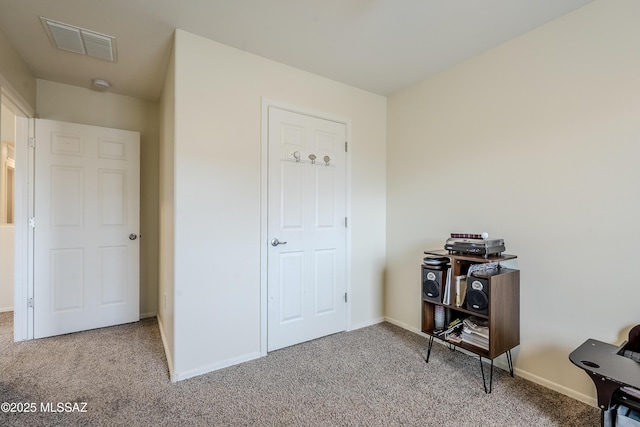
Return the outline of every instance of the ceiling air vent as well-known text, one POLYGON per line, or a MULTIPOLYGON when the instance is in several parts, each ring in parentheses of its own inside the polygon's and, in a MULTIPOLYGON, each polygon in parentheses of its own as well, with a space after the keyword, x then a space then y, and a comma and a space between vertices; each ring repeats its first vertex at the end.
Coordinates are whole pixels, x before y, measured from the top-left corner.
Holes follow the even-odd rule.
POLYGON ((54 46, 60 49, 101 59, 113 62, 117 60, 115 45, 115 38, 107 35, 76 27, 46 18, 40 17, 42 23, 46 32, 54 46))
POLYGON ((92 33, 81 31, 85 45, 87 55, 98 58, 113 61, 112 38, 92 33))

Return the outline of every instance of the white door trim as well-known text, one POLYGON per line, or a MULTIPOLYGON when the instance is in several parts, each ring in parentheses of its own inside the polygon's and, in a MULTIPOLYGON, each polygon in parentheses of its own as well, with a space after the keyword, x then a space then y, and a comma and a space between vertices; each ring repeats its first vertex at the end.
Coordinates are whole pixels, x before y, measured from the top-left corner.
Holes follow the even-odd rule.
POLYGON ((0 75, 0 95, 14 111, 17 119, 16 126, 16 147, 14 193, 15 200, 14 207, 14 249, 15 253, 14 264, 14 341, 21 341, 33 338, 32 318, 32 309, 28 308, 27 303, 30 293, 32 296, 32 239, 33 235, 32 231, 28 226, 28 219, 31 215, 31 210, 33 206, 33 197, 32 178, 30 174, 33 170, 33 151, 28 146, 28 138, 34 136, 32 123, 35 113, 24 100, 0 75))
MULTIPOLYGON (((260 308, 261 312, 260 319, 261 326, 260 353, 264 357, 267 353, 268 325, 267 308, 267 259, 268 223, 267 219, 268 195, 268 114, 269 108, 273 107, 326 120, 342 123, 346 126, 347 141, 351 142, 351 120, 347 118, 303 108, 279 101, 262 97, 261 136, 261 197, 260 204, 261 208, 260 223, 260 308)), ((346 153, 346 210, 349 220, 346 235, 346 287, 348 296, 346 322, 347 331, 351 329, 351 309, 352 305, 351 288, 351 178, 351 151, 349 148, 346 153)))

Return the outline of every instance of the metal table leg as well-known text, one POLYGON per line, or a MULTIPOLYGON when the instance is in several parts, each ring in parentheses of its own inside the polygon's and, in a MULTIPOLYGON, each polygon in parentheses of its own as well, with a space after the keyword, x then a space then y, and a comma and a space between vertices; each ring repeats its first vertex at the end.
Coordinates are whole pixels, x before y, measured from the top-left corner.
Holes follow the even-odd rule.
POLYGON ((426 363, 430 362, 429 361, 430 354, 431 352, 434 339, 434 337, 433 336, 429 336, 429 339, 427 352, 426 363))
POLYGON ((482 376, 483 381, 483 385, 485 393, 491 393, 492 389, 493 369, 494 362, 492 358, 491 361, 490 373, 489 384, 489 388, 487 389, 486 381, 482 361, 482 356, 479 356, 480 365, 482 376))

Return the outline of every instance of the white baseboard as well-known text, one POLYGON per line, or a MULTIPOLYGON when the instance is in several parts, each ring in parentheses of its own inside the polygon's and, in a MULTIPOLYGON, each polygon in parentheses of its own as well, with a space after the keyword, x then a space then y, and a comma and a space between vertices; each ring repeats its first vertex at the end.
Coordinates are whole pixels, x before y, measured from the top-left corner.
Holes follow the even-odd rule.
POLYGON ((171 381, 175 383, 176 382, 215 371, 262 357, 260 352, 255 352, 244 355, 201 367, 183 372, 175 373, 175 372, 171 374, 171 381))
POLYGON ((149 312, 147 313, 140 313, 139 318, 142 319, 154 317, 158 316, 156 312, 149 312))
POLYGON ((0 312, 10 312, 14 310, 13 307, 2 307, 4 308, 0 308, 0 312))
POLYGON ((159 328, 161 338, 165 352, 165 357, 166 357, 171 381, 174 382, 172 378, 173 378, 174 374, 173 375, 174 370, 173 366, 172 354, 169 348, 166 337, 163 327, 163 323, 161 318, 159 314, 157 316, 157 321, 159 328))
POLYGON ((533 382, 577 400, 594 407, 598 408, 597 399, 561 385, 538 376, 529 372, 515 368, 513 374, 533 382))
POLYGON ((383 317, 379 317, 381 318, 374 319, 367 321, 361 322, 356 324, 352 324, 347 330, 348 331, 352 331, 370 326, 381 323, 385 322, 385 318, 383 317))
POLYGON ((383 320, 389 323, 393 324, 402 328, 408 330, 424 337, 429 337, 420 330, 405 323, 392 318, 386 317, 383 320))
MULTIPOLYGON (((522 378, 565 395, 586 404, 598 408, 596 398, 589 396, 546 379, 521 369, 514 367, 514 376, 518 376, 522 378)), ((420 330, 405 323, 392 318, 386 317, 385 320, 390 323, 417 334, 424 337, 429 337, 420 330)), ((493 361, 495 366, 508 372, 508 364, 505 357, 501 356, 493 361)), ((458 350, 470 356, 475 356, 474 354, 458 347, 458 350)), ((445 346, 445 343, 438 340, 434 341, 445 346)), ((490 359, 482 359, 486 363, 490 363, 490 359)))

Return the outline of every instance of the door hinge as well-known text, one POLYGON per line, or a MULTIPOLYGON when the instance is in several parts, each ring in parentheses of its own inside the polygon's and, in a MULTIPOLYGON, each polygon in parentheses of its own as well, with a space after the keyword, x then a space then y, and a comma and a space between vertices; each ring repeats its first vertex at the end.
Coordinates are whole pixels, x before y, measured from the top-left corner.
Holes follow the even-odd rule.
POLYGON ((348 152, 348 143, 349 142, 345 141, 345 152, 348 152))
POLYGON ((31 148, 35 148, 36 146, 36 138, 34 137, 30 137, 28 140, 30 149, 31 148))
POLYGON ((28 223, 31 228, 35 228, 35 217, 31 217, 30 219, 29 217, 28 223))
POLYGON ((344 300, 346 304, 348 301, 347 292, 345 292, 344 295, 344 300))
POLYGON ((349 227, 348 226, 348 219, 349 218, 345 217, 345 222, 344 220, 345 228, 349 227))
POLYGON ((34 300, 33 298, 29 298, 27 302, 27 306, 30 308, 33 308, 34 306, 34 300))

